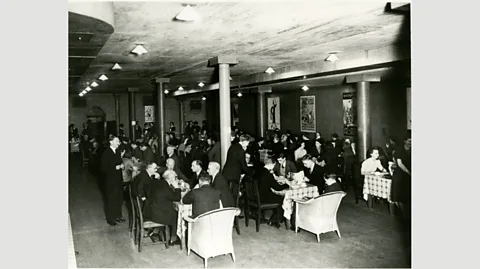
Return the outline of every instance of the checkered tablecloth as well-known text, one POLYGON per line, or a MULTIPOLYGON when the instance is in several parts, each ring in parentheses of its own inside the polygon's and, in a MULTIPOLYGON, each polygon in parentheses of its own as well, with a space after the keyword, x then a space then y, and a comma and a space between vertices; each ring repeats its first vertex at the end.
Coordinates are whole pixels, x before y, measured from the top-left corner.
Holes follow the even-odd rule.
POLYGON ((190 204, 183 204, 179 202, 174 202, 174 209, 178 212, 177 223, 177 229, 176 233, 179 238, 184 238, 187 227, 183 218, 185 216, 191 216, 192 214, 192 205, 190 204))
POLYGON ((364 185, 363 190, 364 199, 368 201, 368 195, 376 196, 377 197, 387 199, 387 201, 391 203, 390 197, 391 195, 391 184, 392 180, 390 179, 385 178, 381 176, 371 175, 365 175, 364 185))
POLYGON ((290 219, 292 214, 293 202, 294 199, 300 199, 304 197, 315 197, 319 196, 318 187, 310 184, 307 184, 307 187, 294 189, 292 188, 279 192, 274 191, 272 190, 275 194, 285 195, 284 198, 283 202, 282 207, 284 210, 284 216, 286 219, 290 219))

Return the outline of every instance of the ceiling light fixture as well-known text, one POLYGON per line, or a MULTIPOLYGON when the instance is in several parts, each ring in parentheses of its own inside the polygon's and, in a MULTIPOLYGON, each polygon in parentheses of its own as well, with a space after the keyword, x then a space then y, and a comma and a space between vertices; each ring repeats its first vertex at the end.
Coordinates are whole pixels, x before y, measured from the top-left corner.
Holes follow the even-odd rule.
POLYGON ((274 73, 276 72, 272 69, 274 68, 269 67, 263 72, 270 74, 274 73))
POLYGON ((336 53, 330 53, 330 54, 325 60, 325 61, 334 62, 338 61, 339 59, 336 55, 336 53))
POLYGON ((199 17, 197 13, 195 11, 190 5, 188 5, 174 18, 177 19, 177 20, 189 22, 197 20, 199 17))
POLYGON ((99 78, 99 80, 106 81, 104 80, 108 80, 108 76, 107 78, 103 73, 99 78))
POLYGON ((78 96, 83 97, 84 94, 82 92, 78 94, 80 95, 78 96))
POLYGON ((85 90, 81 92, 83 95, 84 95, 88 92, 85 90))
POLYGON ((113 67, 110 69, 115 70, 120 70, 123 68, 117 63, 115 63, 113 67))
POLYGON ((184 88, 180 86, 178 89, 178 90, 182 91, 180 90, 184 90, 184 88))
POLYGON ((243 96, 242 93, 239 92, 237 95, 238 97, 242 97, 243 96))
POLYGON ((85 89, 85 91, 89 92, 89 91, 93 90, 91 88, 87 86, 85 89))
POLYGON ((166 88, 164 91, 165 94, 168 94, 169 92, 168 88, 167 90, 166 88))
POLYGON ((203 87, 205 84, 202 82, 201 81, 198 85, 199 87, 203 87))
POLYGON ((207 99, 204 95, 202 98, 203 102, 204 101, 207 99))
POLYGON ((140 55, 148 53, 148 51, 141 45, 137 45, 131 52, 135 54, 140 55))
POLYGON ((100 85, 94 81, 94 82, 91 83, 91 86, 94 87, 96 87, 100 85))
POLYGON ((306 85, 302 87, 303 92, 304 91, 308 91, 309 89, 306 85))

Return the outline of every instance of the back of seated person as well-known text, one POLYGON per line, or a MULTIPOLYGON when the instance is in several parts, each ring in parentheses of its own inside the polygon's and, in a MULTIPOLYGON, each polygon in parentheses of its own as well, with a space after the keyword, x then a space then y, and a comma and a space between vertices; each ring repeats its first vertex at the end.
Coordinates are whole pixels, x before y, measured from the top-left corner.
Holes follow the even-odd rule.
POLYGON ((338 183, 337 175, 332 173, 326 173, 324 179, 325 177, 325 187, 323 193, 324 194, 332 192, 340 191, 344 191, 343 190, 339 182, 338 183))
POLYGON ((195 188, 190 191, 183 197, 182 202, 185 204, 192 204, 192 213, 193 211, 192 219, 204 213, 220 208, 221 192, 211 187, 212 177, 206 173, 202 173, 200 177, 199 176, 198 188, 195 188))

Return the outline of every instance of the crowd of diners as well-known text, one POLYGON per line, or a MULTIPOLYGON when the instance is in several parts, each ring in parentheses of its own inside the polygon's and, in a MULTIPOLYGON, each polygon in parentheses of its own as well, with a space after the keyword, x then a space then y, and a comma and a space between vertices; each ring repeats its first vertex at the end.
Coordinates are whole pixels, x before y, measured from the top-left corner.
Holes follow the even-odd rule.
MULTIPOLYGON (((262 203, 281 203, 284 197, 273 191, 279 191, 289 188, 289 174, 303 171, 310 184, 317 186, 320 194, 353 188, 357 197, 362 195, 362 176, 380 172, 393 171, 391 200, 396 203, 409 218, 411 170, 411 138, 408 132, 402 144, 391 136, 384 146, 376 146, 369 149, 367 158, 360 162, 352 138, 341 139, 336 132, 325 138, 318 132, 314 134, 303 133, 298 135, 278 130, 269 131, 266 137, 255 137, 234 127, 231 133, 231 144, 223 170, 220 166, 220 146, 218 132, 207 128, 207 122, 203 121, 201 126, 191 121, 185 123, 184 133, 179 135, 174 124, 170 122, 170 127, 165 137, 166 145, 164 152, 159 152, 158 140, 153 123, 145 123, 143 131, 138 124, 135 129, 137 139, 133 141, 126 137, 122 124, 117 135, 109 135, 108 140, 102 143, 95 138, 89 137, 87 129, 81 132, 80 150, 90 159, 89 168, 91 173, 101 179, 106 205, 106 215, 107 223, 114 226, 125 221, 122 215, 121 206, 128 197, 125 193, 126 186, 131 185, 132 195, 140 197, 143 203, 143 213, 145 218, 155 222, 171 226, 172 231, 176 231, 177 221, 177 213, 174 209, 173 202, 193 204, 193 217, 218 208, 235 206, 231 185, 232 182, 240 182, 245 176, 257 182, 262 203), (266 152, 267 158, 261 158, 261 153, 266 152)), ((269 225, 280 227, 280 223, 276 222, 276 213, 272 212, 271 216, 263 216, 269 225)), ((158 231, 154 229, 147 233, 154 241, 158 240, 158 231)), ((69 131, 70 137, 79 136, 74 126, 70 125, 69 131)), ((172 232, 171 244, 177 244, 176 232, 172 232)), ((291 221, 294 226, 295 220, 293 216, 291 221)))

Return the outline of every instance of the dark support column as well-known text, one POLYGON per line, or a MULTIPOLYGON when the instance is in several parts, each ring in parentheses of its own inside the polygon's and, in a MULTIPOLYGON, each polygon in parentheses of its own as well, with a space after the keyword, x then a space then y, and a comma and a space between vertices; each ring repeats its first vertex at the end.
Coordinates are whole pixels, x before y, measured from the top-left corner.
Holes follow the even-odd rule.
POLYGON ((133 124, 133 123, 136 119, 135 114, 135 92, 139 91, 138 90, 137 88, 128 88, 129 96, 129 125, 130 137, 132 141, 135 141, 136 140, 135 133, 135 127, 133 124))
POLYGON ((267 123, 266 114, 266 104, 265 93, 271 93, 271 87, 259 87, 258 90, 257 100, 258 116, 257 115, 258 123, 258 136, 260 137, 264 137, 265 135, 266 127, 267 123))
POLYGON ((169 83, 170 79, 168 78, 156 78, 156 83, 158 84, 157 91, 157 121, 156 119, 157 125, 157 132, 159 136, 159 149, 160 155, 163 155, 165 147, 165 121, 164 90, 164 85, 165 83, 169 83))
POLYGON ((228 150, 231 144, 231 131, 230 90, 230 70, 229 72, 230 65, 234 65, 238 63, 237 58, 232 56, 219 56, 209 60, 209 66, 218 66, 219 70, 219 91, 220 113, 220 135, 221 157, 221 168, 225 164, 228 150))
POLYGON ((120 107, 119 103, 120 95, 118 94, 114 94, 115 102, 115 107, 116 125, 116 134, 119 135, 119 131, 120 117, 120 107))
POLYGON ((179 124, 179 130, 180 134, 182 134, 184 133, 185 115, 184 100, 182 99, 178 99, 179 105, 179 124))
POLYGON ((354 76, 347 76, 346 80, 348 84, 349 83, 356 83, 357 95, 357 111, 358 133, 358 144, 357 148, 358 150, 357 154, 359 161, 363 161, 367 156, 367 151, 371 146, 372 140, 370 119, 371 115, 370 106, 370 82, 380 82, 380 77, 373 75, 356 75, 354 76))

